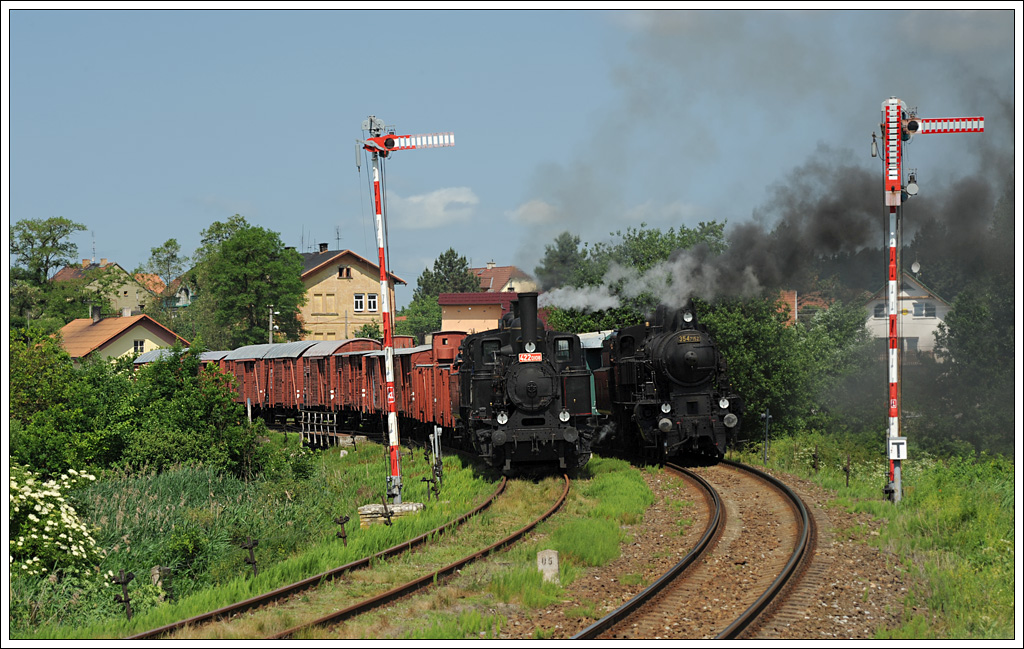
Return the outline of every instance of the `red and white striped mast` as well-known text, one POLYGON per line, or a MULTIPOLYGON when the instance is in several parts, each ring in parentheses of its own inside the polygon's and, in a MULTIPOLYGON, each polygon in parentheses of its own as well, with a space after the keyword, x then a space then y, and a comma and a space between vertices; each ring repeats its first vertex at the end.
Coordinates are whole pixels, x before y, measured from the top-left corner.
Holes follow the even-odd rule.
POLYGON ((454 135, 450 133, 438 133, 419 135, 396 136, 393 130, 385 135, 385 123, 371 115, 362 125, 363 130, 369 132, 370 136, 367 140, 359 142, 363 149, 371 153, 373 172, 373 187, 380 281, 385 360, 385 380, 390 470, 387 482, 387 496, 392 498, 393 504, 401 504, 401 481, 399 461, 399 435, 395 393, 394 368, 393 325, 391 318, 391 300, 385 254, 384 227, 384 198, 381 184, 382 174, 381 159, 387 157, 392 151, 412 149, 454 146, 454 135))
MULTIPOLYGON (((902 231, 902 204, 904 199, 917 193, 916 177, 912 172, 908 184, 903 184, 903 143, 908 142, 916 134, 939 133, 971 133, 984 131, 984 117, 929 119, 918 118, 913 111, 908 112, 903 101, 892 97, 882 103, 882 118, 884 177, 884 197, 889 216, 888 225, 888 239, 889 245, 887 299, 888 325, 888 427, 887 442, 889 462, 888 482, 885 491, 894 503, 902 500, 901 463, 907 456, 906 438, 901 436, 900 423, 899 346, 899 294, 902 273, 900 255, 902 231)), ((872 156, 877 155, 877 144, 872 141, 872 156)))

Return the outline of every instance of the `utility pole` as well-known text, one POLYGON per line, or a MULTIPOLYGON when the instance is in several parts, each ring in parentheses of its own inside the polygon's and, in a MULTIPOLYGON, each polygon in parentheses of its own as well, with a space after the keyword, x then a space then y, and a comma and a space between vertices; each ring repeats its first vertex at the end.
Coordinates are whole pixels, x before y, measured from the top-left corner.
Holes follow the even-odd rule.
MULTIPOLYGON (((902 273, 900 254, 902 243, 902 202, 918 192, 916 173, 912 172, 907 183, 903 183, 903 147, 917 134, 940 133, 975 133, 984 131, 984 117, 929 119, 918 118, 915 111, 908 111, 904 102, 894 96, 881 103, 882 119, 884 194, 885 205, 888 210, 888 274, 887 297, 888 325, 888 419, 887 444, 889 466, 888 479, 884 492, 895 504, 902 500, 902 462, 907 456, 907 439, 900 434, 900 367, 899 298, 902 273)), ((876 139, 873 133, 872 158, 878 155, 876 139)))
POLYGON ((392 498, 394 504, 402 504, 401 491, 402 486, 399 464, 399 434, 395 398, 394 371, 393 324, 391 318, 391 301, 385 253, 384 228, 383 162, 391 152, 400 150, 454 146, 454 135, 450 133, 438 133, 419 135, 396 136, 393 130, 385 134, 385 123, 371 115, 362 125, 363 130, 369 132, 370 136, 366 141, 357 141, 356 156, 358 169, 360 148, 371 154, 373 171, 373 192, 380 273, 380 288, 384 341, 387 420, 388 430, 390 470, 387 482, 387 496, 392 498))
POLYGON ((273 323, 273 319, 274 315, 278 315, 281 313, 273 310, 275 305, 271 304, 267 305, 269 310, 268 335, 268 343, 273 344, 273 334, 275 327, 273 323))

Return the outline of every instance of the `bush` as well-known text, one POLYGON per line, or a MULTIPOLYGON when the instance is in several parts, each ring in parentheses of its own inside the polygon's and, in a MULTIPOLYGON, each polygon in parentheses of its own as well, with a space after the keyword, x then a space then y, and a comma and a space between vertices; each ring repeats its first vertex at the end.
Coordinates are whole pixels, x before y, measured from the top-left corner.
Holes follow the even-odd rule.
POLYGON ((41 481, 38 476, 15 462, 11 467, 10 488, 10 558, 12 573, 23 571, 30 576, 48 573, 59 575, 82 574, 101 560, 102 554, 86 526, 81 521, 76 510, 68 501, 67 492, 82 482, 95 480, 94 476, 72 470, 60 477, 59 481, 41 481))

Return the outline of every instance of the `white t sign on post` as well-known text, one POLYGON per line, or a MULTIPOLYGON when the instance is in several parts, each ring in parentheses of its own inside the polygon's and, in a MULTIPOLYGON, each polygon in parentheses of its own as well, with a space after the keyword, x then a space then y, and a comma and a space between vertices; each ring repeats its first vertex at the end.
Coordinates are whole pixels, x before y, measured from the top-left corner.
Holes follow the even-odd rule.
POLYGON ((888 456, 890 460, 903 460, 907 459, 907 437, 887 437, 888 445, 888 456))

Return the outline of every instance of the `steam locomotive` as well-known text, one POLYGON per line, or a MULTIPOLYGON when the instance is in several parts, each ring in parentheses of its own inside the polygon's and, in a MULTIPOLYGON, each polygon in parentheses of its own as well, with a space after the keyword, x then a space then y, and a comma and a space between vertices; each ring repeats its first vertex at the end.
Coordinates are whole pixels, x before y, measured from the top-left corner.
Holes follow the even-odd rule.
POLYGON ((572 472, 586 464, 590 457, 594 425, 591 374, 585 360, 579 337, 575 334, 546 330, 537 315, 537 293, 519 293, 518 313, 504 316, 497 329, 471 334, 462 341, 451 381, 452 413, 456 420, 456 437, 494 468, 508 474, 526 474, 556 470, 572 472))
MULTIPOLYGON (((537 318, 537 293, 519 293, 516 313, 504 316, 496 329, 477 333, 436 332, 430 344, 413 346, 411 337, 395 336, 394 366, 396 411, 404 437, 425 438, 439 430, 450 443, 482 458, 488 466, 510 475, 572 472, 584 466, 594 450, 635 453, 658 462, 690 451, 721 457, 743 414, 743 400, 730 388, 724 359, 690 304, 678 310, 660 306, 650 322, 617 330, 579 335, 548 330, 537 318)), ((351 339, 252 345, 231 351, 203 353, 203 363, 212 363, 237 380, 236 400, 252 414, 272 422, 291 418, 299 425, 304 443, 329 446, 351 429, 381 434, 386 408, 384 353, 378 340, 351 339)), ((154 360, 144 355, 135 360, 137 365, 154 360)))
POLYGON ((686 453, 697 453, 721 459, 734 432, 738 430, 744 406, 743 401, 731 388, 725 361, 705 326, 699 323, 692 302, 680 308, 658 307, 651 321, 611 332, 603 341, 600 367, 593 369, 596 410, 607 418, 607 425, 594 448, 629 452, 649 461, 662 461, 686 453))

